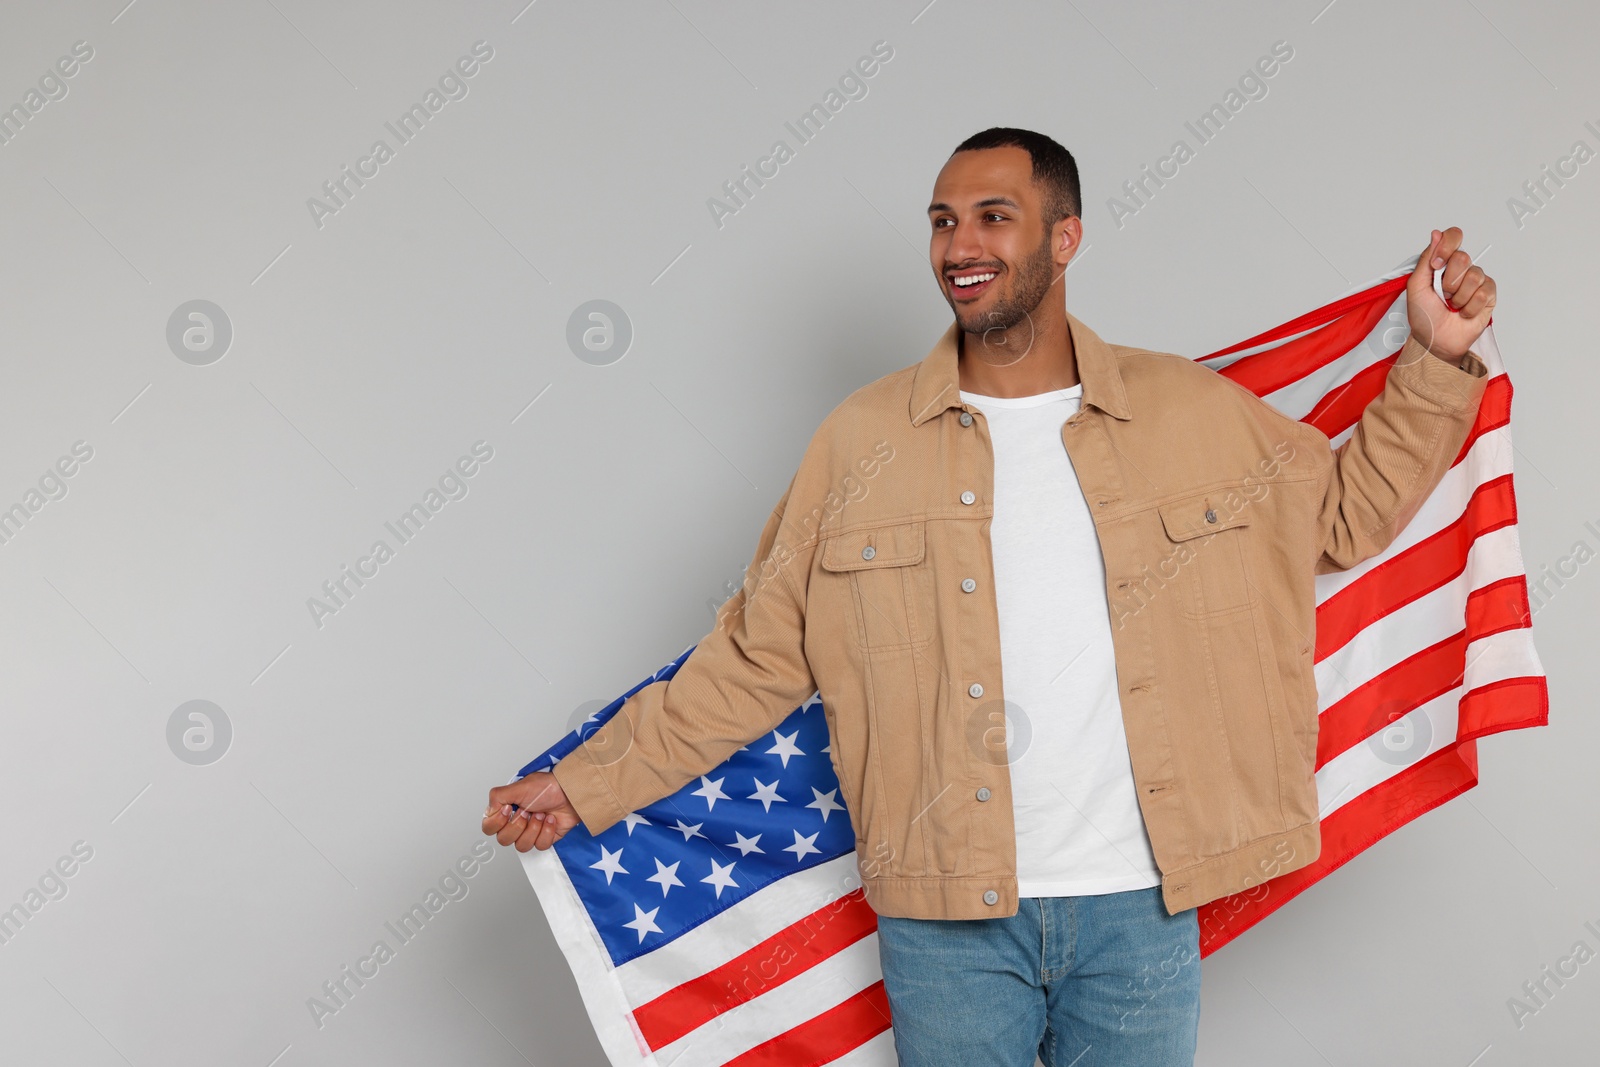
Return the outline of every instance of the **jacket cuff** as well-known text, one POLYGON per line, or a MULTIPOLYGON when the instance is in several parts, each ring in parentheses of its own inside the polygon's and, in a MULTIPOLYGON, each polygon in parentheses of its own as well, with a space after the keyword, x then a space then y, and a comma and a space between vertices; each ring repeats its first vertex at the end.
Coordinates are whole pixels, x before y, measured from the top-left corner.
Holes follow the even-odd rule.
POLYGON ((1413 334, 1408 336, 1390 373, 1400 376, 1400 381, 1453 415, 1476 410, 1487 386, 1487 367, 1480 357, 1470 350, 1462 359, 1459 368, 1431 353, 1413 334))
POLYGON ((585 749, 581 745, 551 768, 551 772, 588 832, 596 837, 629 813, 618 801, 601 768, 585 757, 585 749))

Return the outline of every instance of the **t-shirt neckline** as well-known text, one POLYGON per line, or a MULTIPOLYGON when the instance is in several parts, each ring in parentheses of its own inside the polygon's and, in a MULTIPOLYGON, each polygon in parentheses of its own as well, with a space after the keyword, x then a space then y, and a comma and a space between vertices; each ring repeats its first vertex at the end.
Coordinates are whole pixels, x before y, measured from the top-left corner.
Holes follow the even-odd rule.
POLYGON ((1082 381, 1072 386, 1033 395, 1018 397, 994 397, 963 390, 959 391, 962 399, 980 406, 990 406, 1002 408, 1029 408, 1062 401, 1081 398, 1082 381))

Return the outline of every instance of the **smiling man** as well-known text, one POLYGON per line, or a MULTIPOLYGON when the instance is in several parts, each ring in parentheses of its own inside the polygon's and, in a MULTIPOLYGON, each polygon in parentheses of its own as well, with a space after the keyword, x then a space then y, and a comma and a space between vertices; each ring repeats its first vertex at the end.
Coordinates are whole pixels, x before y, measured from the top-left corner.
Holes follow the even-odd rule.
POLYGON ((1105 342, 1066 309, 1064 276, 1083 239, 1076 162, 1055 140, 1029 131, 995 127, 960 144, 938 175, 929 208, 931 265, 956 318, 924 359, 855 390, 823 421, 761 534, 745 583, 674 676, 642 688, 604 725, 552 769, 491 790, 482 830, 523 851, 548 848, 581 820, 594 835, 714 768, 820 690, 865 896, 878 916, 878 950, 900 1064, 922 1067, 1067 1067, 1192 1065, 1201 994, 1197 907, 1314 862, 1320 847, 1316 784, 1315 575, 1351 567, 1390 545, 1449 467, 1475 420, 1488 369, 1470 349, 1494 309, 1495 283, 1460 250, 1461 230, 1433 231, 1406 288, 1410 334, 1349 440, 1335 452, 1325 435, 1188 357, 1105 342), (887 441, 895 459, 840 507, 837 487, 887 441), (1450 305, 1432 290, 1435 269, 1450 305))

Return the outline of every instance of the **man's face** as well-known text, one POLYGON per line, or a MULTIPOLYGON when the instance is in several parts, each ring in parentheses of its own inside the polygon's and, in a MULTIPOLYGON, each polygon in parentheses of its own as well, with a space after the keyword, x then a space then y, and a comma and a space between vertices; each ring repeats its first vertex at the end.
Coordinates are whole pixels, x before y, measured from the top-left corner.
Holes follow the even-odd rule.
POLYGON ((1031 156, 1018 146, 956 152, 937 177, 930 209, 930 263, 962 329, 974 334, 1007 329, 1028 317, 1048 295, 1059 272, 1051 248, 1054 228, 1046 225, 1039 190, 1032 180, 1031 156), (968 286, 956 282, 984 278, 968 286))

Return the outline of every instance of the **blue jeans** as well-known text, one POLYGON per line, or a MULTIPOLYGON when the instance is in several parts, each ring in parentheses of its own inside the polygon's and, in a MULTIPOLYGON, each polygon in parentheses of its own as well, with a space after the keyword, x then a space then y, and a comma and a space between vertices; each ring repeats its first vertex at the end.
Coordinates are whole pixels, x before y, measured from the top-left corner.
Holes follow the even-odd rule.
POLYGON ((1197 1041, 1201 984, 1197 908, 1168 915, 1159 886, 1101 895, 1021 898, 1017 913, 1007 917, 955 920, 878 917, 879 953, 900 1067, 1032 1067, 1036 1054, 1047 1067, 1192 1067, 1197 1041))

